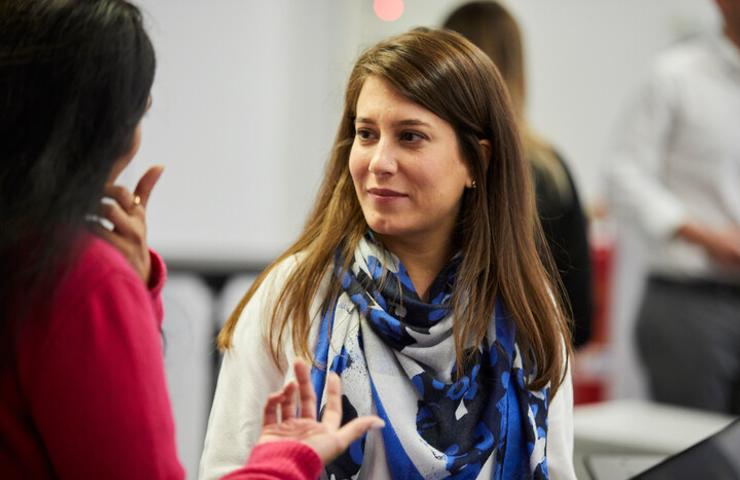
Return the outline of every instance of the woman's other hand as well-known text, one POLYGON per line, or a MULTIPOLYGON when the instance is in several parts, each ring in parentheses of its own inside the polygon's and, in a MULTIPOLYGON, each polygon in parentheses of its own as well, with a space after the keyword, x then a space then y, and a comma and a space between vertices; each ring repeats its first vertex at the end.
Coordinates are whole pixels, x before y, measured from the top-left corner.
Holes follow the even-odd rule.
POLYGON ((382 428, 385 423, 377 416, 366 416, 357 418, 340 427, 342 415, 341 386, 339 377, 333 372, 329 373, 325 391, 327 398, 322 420, 317 422, 316 415, 317 410, 316 397, 310 379, 310 369, 302 360, 296 360, 294 367, 297 382, 291 382, 281 390, 269 396, 264 409, 263 429, 258 444, 275 441, 294 440, 305 444, 313 449, 325 464, 329 463, 345 450, 355 440, 361 436, 371 428, 382 428), (297 404, 296 392, 299 396, 300 408, 297 404))
POLYGON ((139 181, 133 193, 121 185, 107 184, 103 195, 114 202, 102 202, 98 215, 112 223, 112 230, 100 227, 97 233, 121 251, 145 284, 149 285, 151 269, 151 260, 147 242, 146 207, 152 191, 163 171, 164 166, 159 165, 149 168, 139 181))

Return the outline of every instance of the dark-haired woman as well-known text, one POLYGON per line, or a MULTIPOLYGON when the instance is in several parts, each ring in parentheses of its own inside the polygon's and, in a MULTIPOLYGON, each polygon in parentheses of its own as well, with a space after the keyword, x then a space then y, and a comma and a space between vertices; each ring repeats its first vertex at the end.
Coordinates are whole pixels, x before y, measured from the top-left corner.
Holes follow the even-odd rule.
MULTIPOLYGON (((175 479, 185 477, 176 455, 173 420, 165 382, 160 335, 162 316, 160 292, 167 273, 161 259, 146 247, 145 207, 162 167, 153 167, 144 176, 133 193, 113 182, 134 156, 140 143, 140 121, 149 104, 155 68, 155 55, 137 9, 123 0, 2 0, 0 8, 0 302, 0 479, 74 478, 127 479, 175 479), (90 221, 91 215, 107 219, 114 228, 110 230, 90 221)), ((374 421, 370 417, 338 429, 341 416, 338 379, 333 379, 331 421, 317 422, 312 407, 295 416, 297 391, 303 403, 310 406, 312 397, 306 366, 296 365, 298 385, 290 384, 267 401, 261 444, 247 466, 230 473, 232 479, 311 478, 349 442, 369 428, 374 421)))
POLYGON ((261 423, 260 403, 285 381, 285 373, 296 357, 314 358, 313 381, 322 408, 328 370, 340 374, 344 387, 343 405, 346 419, 376 413, 387 426, 356 441, 345 454, 326 466, 324 479, 517 478, 574 478, 572 455, 572 391, 569 369, 569 329, 548 270, 549 255, 540 256, 537 246, 543 241, 530 182, 529 166, 522 156, 516 119, 502 81, 489 57, 460 35, 441 30, 418 29, 380 42, 360 55, 350 75, 340 125, 316 204, 301 236, 257 279, 220 334, 221 346, 226 349, 211 413, 200 475, 209 480, 238 465, 254 447, 261 423))

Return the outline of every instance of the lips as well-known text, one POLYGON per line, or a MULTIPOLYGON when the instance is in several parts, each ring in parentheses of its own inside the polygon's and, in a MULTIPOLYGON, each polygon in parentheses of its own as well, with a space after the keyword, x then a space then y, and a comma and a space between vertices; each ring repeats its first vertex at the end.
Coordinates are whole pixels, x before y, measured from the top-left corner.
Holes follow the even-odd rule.
POLYGON ((372 195, 383 198, 396 198, 407 197, 407 195, 390 189, 375 188, 371 188, 366 191, 372 195))

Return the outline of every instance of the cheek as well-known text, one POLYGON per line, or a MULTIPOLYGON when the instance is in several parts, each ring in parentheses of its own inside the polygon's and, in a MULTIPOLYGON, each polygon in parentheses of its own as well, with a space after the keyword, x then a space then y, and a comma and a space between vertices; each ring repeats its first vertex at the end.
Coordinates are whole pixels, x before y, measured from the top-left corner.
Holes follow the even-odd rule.
POLYGON ((449 207, 453 207, 459 203, 463 195, 467 180, 467 172, 461 164, 448 164, 442 169, 436 171, 433 179, 429 177, 428 181, 434 184, 434 189, 436 196, 436 200, 441 208, 449 207))
POLYGON ((137 154, 141 145, 142 129, 140 122, 135 129, 132 138, 131 144, 128 151, 124 156, 130 160, 137 154))
POLYGON ((353 146, 350 152, 348 164, 351 176, 354 182, 356 183, 363 179, 364 175, 367 171, 367 167, 366 163, 361 155, 357 151, 354 146, 353 146))

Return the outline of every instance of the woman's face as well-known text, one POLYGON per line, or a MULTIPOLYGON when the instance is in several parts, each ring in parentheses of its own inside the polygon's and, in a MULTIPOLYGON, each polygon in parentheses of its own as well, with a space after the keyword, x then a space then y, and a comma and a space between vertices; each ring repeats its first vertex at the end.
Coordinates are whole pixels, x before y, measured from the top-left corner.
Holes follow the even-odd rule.
MULTIPOLYGON (((142 130, 142 123, 140 119, 134 131, 131 144, 127 152, 116 160, 109 175, 108 183, 114 183, 123 170, 129 165, 138 152, 141 144, 142 130)), ((151 107, 152 103, 152 97, 149 95, 145 113, 147 113, 151 107)))
POLYGON ((404 241, 446 241, 451 237, 459 210, 464 189, 472 184, 472 179, 460 153, 456 135, 451 125, 430 111, 398 94, 386 80, 371 75, 365 82, 358 98, 355 125, 356 135, 350 152, 349 165, 357 196, 367 223, 372 230, 382 235, 404 241))
POLYGON ((114 183, 123 170, 129 165, 138 152, 141 142, 141 123, 139 123, 135 129, 132 139, 131 146, 127 152, 116 160, 109 175, 108 183, 114 183))

